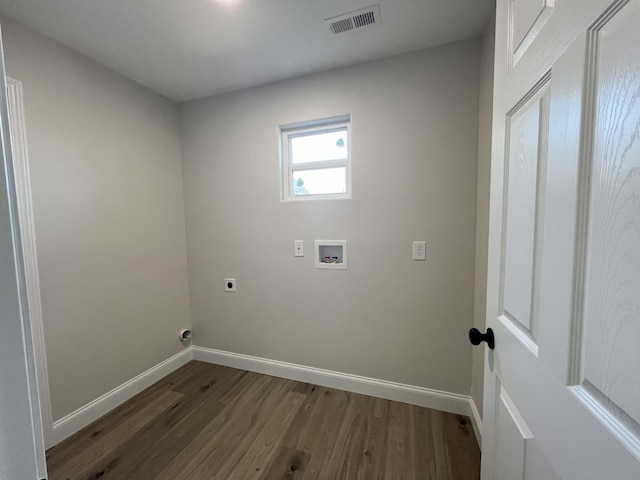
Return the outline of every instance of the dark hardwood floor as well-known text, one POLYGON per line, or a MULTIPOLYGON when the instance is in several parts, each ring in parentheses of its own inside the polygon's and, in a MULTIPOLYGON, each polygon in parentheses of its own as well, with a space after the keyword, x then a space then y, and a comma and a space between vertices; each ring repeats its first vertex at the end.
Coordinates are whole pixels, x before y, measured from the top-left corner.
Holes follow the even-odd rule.
POLYGON ((191 362, 104 417, 47 452, 49 480, 129 479, 142 480, 279 479, 312 480, 318 479, 453 480, 479 480, 480 454, 469 419, 465 417, 395 402, 199 362, 191 362))

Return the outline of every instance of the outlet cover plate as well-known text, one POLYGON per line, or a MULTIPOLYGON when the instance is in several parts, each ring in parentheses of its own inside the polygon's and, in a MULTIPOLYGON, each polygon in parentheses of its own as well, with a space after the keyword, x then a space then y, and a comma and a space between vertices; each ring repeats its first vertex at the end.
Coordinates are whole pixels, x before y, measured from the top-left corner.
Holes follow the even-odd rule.
POLYGON ((236 279, 234 278, 226 278, 224 279, 225 291, 228 292, 236 292, 237 290, 237 286, 236 279))
POLYGON ((294 240, 294 256, 299 257, 304 257, 304 241, 302 240, 294 240))
POLYGON ((420 261, 425 261, 426 259, 426 242, 424 241, 414 241, 413 244, 413 260, 420 261))

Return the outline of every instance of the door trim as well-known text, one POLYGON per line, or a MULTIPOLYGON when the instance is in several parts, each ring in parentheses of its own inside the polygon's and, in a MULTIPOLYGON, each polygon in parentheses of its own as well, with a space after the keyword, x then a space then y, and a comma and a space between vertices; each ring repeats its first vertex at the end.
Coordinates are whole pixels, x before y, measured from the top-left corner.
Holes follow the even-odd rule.
POLYGON ((27 145, 22 82, 6 76, 7 98, 13 158, 16 193, 20 228, 21 234, 26 286, 36 378, 42 421, 42 428, 46 448, 53 446, 53 424, 48 374, 41 303, 39 274, 37 260, 37 252, 27 145))

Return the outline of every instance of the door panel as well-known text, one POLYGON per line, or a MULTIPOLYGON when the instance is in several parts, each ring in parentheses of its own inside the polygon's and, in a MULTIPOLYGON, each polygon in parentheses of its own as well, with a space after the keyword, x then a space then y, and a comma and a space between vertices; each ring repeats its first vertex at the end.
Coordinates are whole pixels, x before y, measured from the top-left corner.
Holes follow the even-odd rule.
POLYGON ((554 0, 510 0, 510 11, 509 20, 511 37, 509 43, 511 46, 510 50, 513 54, 513 66, 517 63, 524 54, 551 15, 554 3, 554 0))
POLYGON ((522 330, 529 346, 537 353, 536 339, 538 324, 535 300, 537 293, 536 279, 537 253, 539 246, 539 230, 538 219, 542 209, 541 198, 538 189, 543 188, 543 182, 539 182, 539 177, 544 178, 545 169, 546 146, 548 142, 548 75, 526 98, 507 115, 507 153, 506 166, 505 239, 503 294, 503 311, 504 319, 522 330))
POLYGON ((533 435, 513 401, 501 384, 499 393, 496 414, 497 432, 497 444, 496 453, 498 457, 504 459, 499 465, 496 476, 496 480, 524 480, 525 470, 525 461, 527 445, 533 439, 533 435))
POLYGON ((485 404, 482 479, 639 480, 640 476, 640 31, 640 0, 565 0, 554 5, 543 26, 529 29, 525 37, 531 40, 518 63, 514 66, 510 40, 520 1, 499 0, 497 14, 487 313, 487 325, 495 330, 496 348, 488 353, 485 372, 485 404))
POLYGON ((514 0, 512 9, 513 14, 513 44, 516 49, 520 46, 525 37, 534 25, 537 19, 546 6, 546 0, 514 0))
POLYGON ((594 35, 596 52, 594 69, 597 80, 595 125, 589 215, 584 320, 584 348, 581 356, 583 381, 601 393, 607 407, 616 406, 633 419, 636 427, 640 421, 640 168, 640 34, 640 14, 637 10, 628 15, 622 15, 626 8, 612 16, 594 35))

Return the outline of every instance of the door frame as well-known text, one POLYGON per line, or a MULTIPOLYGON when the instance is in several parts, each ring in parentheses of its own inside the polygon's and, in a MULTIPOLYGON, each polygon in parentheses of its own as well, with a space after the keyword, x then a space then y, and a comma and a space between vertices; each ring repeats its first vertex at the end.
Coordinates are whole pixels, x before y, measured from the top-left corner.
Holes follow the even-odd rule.
POLYGON ((19 223, 20 227, 26 292, 31 331, 31 340, 42 424, 33 427, 41 430, 45 444, 45 449, 53 446, 53 424, 43 321, 41 302, 39 273, 38 268, 35 227, 27 143, 22 82, 7 76, 6 81, 7 100, 14 167, 14 176, 19 223))

